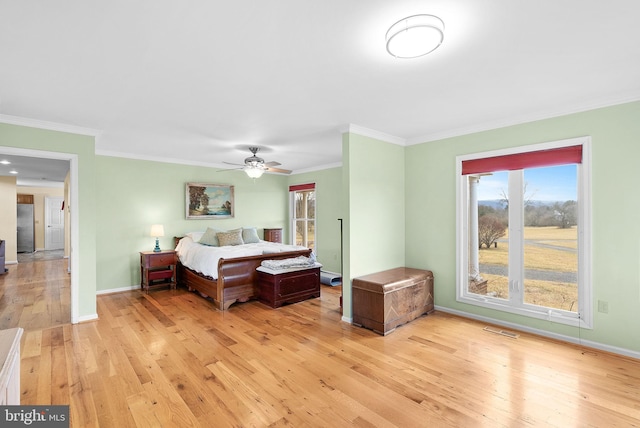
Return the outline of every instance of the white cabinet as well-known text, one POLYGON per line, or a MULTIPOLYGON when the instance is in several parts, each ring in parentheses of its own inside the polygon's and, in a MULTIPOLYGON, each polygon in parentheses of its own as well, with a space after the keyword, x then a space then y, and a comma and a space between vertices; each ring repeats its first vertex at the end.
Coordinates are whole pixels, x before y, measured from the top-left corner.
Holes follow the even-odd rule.
POLYGON ((23 332, 23 328, 15 328, 6 330, 0 330, 0 405, 20 405, 20 343, 23 332))

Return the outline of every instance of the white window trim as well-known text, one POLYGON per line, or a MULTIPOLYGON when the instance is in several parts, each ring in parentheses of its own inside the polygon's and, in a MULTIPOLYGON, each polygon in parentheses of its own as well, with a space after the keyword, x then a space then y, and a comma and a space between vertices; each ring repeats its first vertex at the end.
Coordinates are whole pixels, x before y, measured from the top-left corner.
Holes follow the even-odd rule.
MULTIPOLYGON (((296 209, 296 203, 295 198, 295 194, 302 191, 290 191, 289 202, 289 221, 291 233, 290 234, 290 245, 296 245, 296 232, 297 234, 296 221, 299 220, 295 217, 296 209)), ((317 218, 313 218, 314 226, 316 233, 314 240, 314 249, 313 247, 314 254, 317 250, 317 218)), ((316 192, 315 187, 312 191, 316 192)), ((317 202, 317 193, 316 195, 316 204, 317 202)), ((307 222, 310 219, 306 218, 307 222)))
POLYGON ((587 136, 493 151, 456 156, 456 300, 459 302, 525 316, 588 329, 592 329, 593 323, 592 257, 591 186, 591 138, 587 136), (578 167, 579 180, 578 185, 579 210, 578 249, 579 265, 578 276, 579 292, 578 296, 579 308, 578 314, 560 310, 542 310, 537 306, 525 304, 516 306, 497 298, 469 293, 467 289, 468 281, 468 249, 467 244, 469 213, 463 207, 467 207, 468 193, 467 176, 462 176, 462 162, 468 160, 558 148, 582 144, 582 162, 578 167))

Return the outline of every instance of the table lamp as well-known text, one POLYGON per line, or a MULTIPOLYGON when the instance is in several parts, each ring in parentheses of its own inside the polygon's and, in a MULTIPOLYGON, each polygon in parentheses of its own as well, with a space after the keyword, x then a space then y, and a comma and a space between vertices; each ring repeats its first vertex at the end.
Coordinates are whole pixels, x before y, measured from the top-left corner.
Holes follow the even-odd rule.
POLYGON ((152 225, 151 228, 150 234, 151 236, 156 238, 156 240, 155 247, 153 251, 156 252, 160 252, 161 250, 159 246, 159 237, 163 237, 164 235, 164 230, 163 225, 159 224, 155 224, 157 225, 152 225))

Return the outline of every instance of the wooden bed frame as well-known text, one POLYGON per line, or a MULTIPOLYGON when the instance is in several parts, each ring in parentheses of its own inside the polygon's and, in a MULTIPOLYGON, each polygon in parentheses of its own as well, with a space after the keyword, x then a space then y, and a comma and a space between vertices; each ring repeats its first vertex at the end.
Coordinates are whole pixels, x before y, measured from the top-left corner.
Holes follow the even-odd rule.
MULTIPOLYGON (((311 249, 304 250, 225 259, 221 258, 218 263, 218 280, 205 276, 177 262, 177 285, 184 285, 190 291, 196 290, 202 294, 212 298, 216 308, 220 310, 227 310, 233 303, 244 302, 258 297, 256 268, 260 266, 263 260, 283 259, 301 256, 310 257, 311 249)), ((175 246, 182 237, 174 237, 175 246)))

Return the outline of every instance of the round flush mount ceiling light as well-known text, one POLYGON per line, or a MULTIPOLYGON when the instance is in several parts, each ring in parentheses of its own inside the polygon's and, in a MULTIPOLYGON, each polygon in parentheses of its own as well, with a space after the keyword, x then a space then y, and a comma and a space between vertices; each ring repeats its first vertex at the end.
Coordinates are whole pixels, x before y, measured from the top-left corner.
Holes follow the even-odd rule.
POLYGON ((444 37, 444 22, 437 16, 425 14, 419 14, 410 16, 400 20, 391 26, 386 34, 386 50, 393 56, 397 58, 415 58, 426 55, 439 47, 443 41, 444 37))

